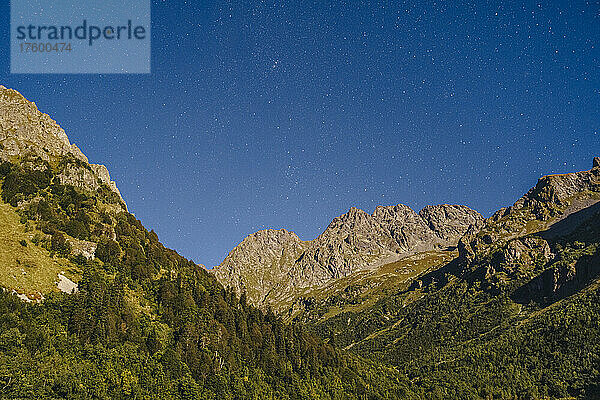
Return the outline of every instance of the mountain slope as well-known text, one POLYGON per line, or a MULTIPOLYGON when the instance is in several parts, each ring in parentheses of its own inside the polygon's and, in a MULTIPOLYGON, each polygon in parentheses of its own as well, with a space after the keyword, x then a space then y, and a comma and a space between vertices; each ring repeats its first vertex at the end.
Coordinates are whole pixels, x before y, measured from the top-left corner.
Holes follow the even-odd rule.
POLYGON ((127 209, 116 185, 111 179, 105 165, 90 164, 78 147, 70 143, 65 131, 54 121, 16 91, 0 86, 0 177, 2 181, 2 200, 0 206, 4 237, 1 253, 0 285, 31 299, 40 299, 49 292, 58 290, 62 280, 69 279, 79 281, 82 269, 68 259, 68 254, 93 258, 99 238, 105 231, 114 239, 114 230, 109 217, 127 209))
POLYGON ((458 240, 470 226, 479 224, 483 219, 480 214, 464 206, 444 205, 426 207, 417 214, 407 206, 400 205, 386 207, 378 206, 372 215, 353 207, 348 212, 334 219, 320 236, 309 242, 302 242, 295 234, 285 231, 268 230, 259 232, 244 239, 214 271, 215 276, 225 286, 231 287, 238 293, 246 292, 250 302, 261 307, 267 306, 282 312, 309 291, 330 286, 334 281, 358 272, 376 269, 416 253, 430 251, 441 251, 457 244, 458 240))
POLYGON ((48 250, 40 246, 36 246, 34 242, 44 233, 32 230, 30 225, 21 224, 19 215, 10 205, 0 202, 0 258, 0 286, 15 292, 25 299, 32 300, 38 300, 52 291, 58 290, 59 274, 77 281, 81 271, 77 265, 62 257, 53 257, 48 250))
MULTIPOLYGON (((355 209, 333 221, 327 231, 313 242, 301 242, 294 234, 282 230, 256 233, 232 253, 232 258, 273 266, 258 277, 258 293, 268 289, 272 281, 294 275, 317 286, 301 288, 284 319, 249 305, 245 296, 219 285, 214 275, 167 248, 127 210, 117 193, 63 143, 56 146, 67 150, 48 151, 34 140, 22 144, 25 153, 8 153, 0 165, 0 283, 5 290, 0 291, 0 398, 235 399, 553 399, 600 398, 600 159, 595 158, 592 170, 541 178, 536 186, 512 206, 485 220, 466 208, 451 206, 432 207, 415 213, 403 206, 380 208, 371 215, 355 209), (63 294, 51 281, 61 266, 70 267, 78 290, 63 294), (15 295, 9 279, 18 260, 28 262, 18 284, 38 303, 25 302, 15 295), (68 182, 63 176, 69 165, 97 179, 95 184, 86 178, 68 182), (314 268, 303 275, 294 269, 310 259, 314 268), (35 154, 41 149, 48 157, 35 154)), ((7 143, 23 139, 4 123, 0 134, 7 143)), ((36 131, 38 119, 29 128, 26 116, 19 129, 36 131)))
MULTIPOLYGON (((0 85, 0 160, 12 162, 30 159, 43 161, 37 164, 36 168, 42 168, 46 163, 53 167, 57 168, 57 176, 63 184, 71 185, 85 190, 96 191, 104 186, 117 195, 121 206, 127 208, 116 185, 110 178, 108 171, 104 165, 90 164, 85 156, 76 145, 70 143, 66 134, 60 126, 46 114, 40 112, 34 103, 28 101, 18 92, 0 85)), ((28 164, 22 165, 27 168, 28 164)))
POLYGON ((261 312, 221 286, 206 270, 163 246, 154 232, 148 230, 129 212, 104 168, 90 164, 54 122, 16 92, 2 87, 0 91, 0 193, 3 201, 0 207, 0 284, 4 290, 0 291, 0 398, 47 399, 63 398, 68 399, 196 399, 235 398, 324 399, 363 397, 392 399, 411 395, 410 383, 394 369, 342 352, 307 332, 302 326, 285 324, 272 314, 261 312), (76 292, 62 293, 55 283, 63 269, 77 284, 76 292), (12 293, 15 289, 40 302, 26 303, 12 293), (11 281, 19 262, 26 274, 11 281))
POLYGON ((443 398, 563 398, 568 397, 595 398, 599 395, 600 335, 600 240, 600 159, 595 157, 592 170, 544 177, 532 189, 511 207, 501 210, 478 227, 472 227, 459 243, 459 257, 420 276, 418 282, 378 297, 376 302, 363 304, 358 298, 359 305, 341 302, 343 308, 332 315, 322 312, 331 306, 327 300, 316 301, 309 313, 301 316, 318 334, 330 342, 354 352, 395 365, 427 391, 443 398))

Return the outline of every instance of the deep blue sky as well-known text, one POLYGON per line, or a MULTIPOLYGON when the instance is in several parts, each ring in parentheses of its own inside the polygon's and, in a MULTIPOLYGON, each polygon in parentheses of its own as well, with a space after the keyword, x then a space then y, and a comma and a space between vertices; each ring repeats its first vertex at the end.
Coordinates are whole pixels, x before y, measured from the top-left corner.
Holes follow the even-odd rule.
POLYGON ((0 83, 18 90, 56 120, 92 162, 106 164, 132 212, 168 246, 206 266, 217 265, 244 236, 265 227, 288 228, 305 240, 313 239, 337 216, 353 205, 370 212, 378 205, 404 203, 417 210, 428 204, 455 203, 468 205, 487 215, 500 207, 512 204, 544 174, 590 169, 593 155, 600 155, 600 1, 540 1, 518 6, 479 1, 336 2, 316 1, 242 3, 201 1, 154 1, 152 11, 152 75, 10 75, 9 70, 9 8, 5 1, 0 8, 0 83))

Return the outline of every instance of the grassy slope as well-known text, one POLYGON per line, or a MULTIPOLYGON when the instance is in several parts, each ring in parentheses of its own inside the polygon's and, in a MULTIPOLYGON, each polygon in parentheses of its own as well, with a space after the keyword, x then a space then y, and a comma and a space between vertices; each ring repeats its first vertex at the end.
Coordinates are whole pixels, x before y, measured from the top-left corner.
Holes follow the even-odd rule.
POLYGON ((359 313, 368 309, 383 299, 401 290, 405 290, 423 274, 434 271, 456 258, 459 253, 453 251, 433 251, 418 253, 404 258, 369 270, 359 271, 348 276, 332 281, 327 287, 316 289, 311 289, 302 294, 303 299, 308 299, 313 305, 304 310, 296 310, 291 313, 290 317, 301 320, 321 323, 329 319, 345 313, 359 313))
POLYGON ((44 248, 34 245, 31 241, 35 234, 35 229, 27 232, 26 225, 20 223, 20 217, 11 206, 0 201, 0 286, 14 290, 22 294, 27 294, 30 298, 39 297, 39 294, 57 290, 58 273, 63 273, 70 278, 76 280, 79 272, 76 266, 65 259, 53 256, 44 248), (26 247, 20 243, 24 239, 26 247))

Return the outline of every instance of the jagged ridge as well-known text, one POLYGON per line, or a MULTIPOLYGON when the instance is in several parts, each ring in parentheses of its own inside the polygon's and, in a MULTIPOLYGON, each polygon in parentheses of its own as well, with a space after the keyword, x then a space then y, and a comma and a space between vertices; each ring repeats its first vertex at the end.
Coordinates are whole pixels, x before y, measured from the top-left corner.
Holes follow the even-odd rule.
POLYGON ((107 168, 103 165, 89 163, 88 159, 75 144, 71 144, 64 130, 48 115, 39 111, 35 103, 28 101, 18 91, 0 85, 0 160, 13 162, 27 158, 38 158, 51 164, 58 164, 62 159, 63 163, 62 171, 58 176, 63 184, 67 184, 87 190, 96 191, 99 187, 99 183, 103 183, 119 196, 125 208, 125 203, 114 181, 111 180, 107 168), (71 162, 63 162, 67 159, 71 162))
POLYGON ((303 242, 293 233, 283 230, 265 230, 249 236, 233 250, 220 266, 215 267, 214 274, 223 285, 234 288, 238 293, 246 292, 250 301, 259 306, 271 306, 278 308, 293 301, 299 289, 320 287, 333 279, 342 278, 355 272, 397 260, 413 253, 454 246, 471 225, 479 224, 484 218, 478 213, 465 206, 455 205, 427 206, 418 213, 405 205, 399 204, 394 206, 378 206, 371 215, 353 206, 347 213, 334 219, 320 236, 310 242, 303 242))

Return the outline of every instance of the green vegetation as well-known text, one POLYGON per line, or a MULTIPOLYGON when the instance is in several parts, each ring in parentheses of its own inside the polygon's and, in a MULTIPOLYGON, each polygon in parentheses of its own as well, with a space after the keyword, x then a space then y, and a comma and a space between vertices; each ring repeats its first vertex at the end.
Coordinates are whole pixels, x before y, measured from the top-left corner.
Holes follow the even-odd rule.
POLYGON ((11 206, 0 202, 0 286, 17 291, 18 293, 27 295, 31 298, 40 298, 40 294, 56 290, 56 284, 58 273, 63 273, 67 276, 76 280, 76 276, 80 272, 78 267, 64 258, 52 255, 49 250, 41 246, 36 246, 32 241, 46 236, 40 231, 31 229, 26 225, 20 223, 20 217, 11 206))
POLYGON ((296 322, 322 322, 339 314, 347 312, 356 313, 368 309, 381 300, 401 290, 406 290, 423 274, 429 271, 434 271, 457 257, 458 253, 452 250, 445 251, 433 251, 415 254, 370 270, 356 272, 349 276, 334 280, 327 286, 323 288, 309 290, 301 296, 299 302, 303 306, 300 310, 291 313, 288 319, 292 319, 296 322))
POLYGON ((552 229, 509 240, 478 245, 474 263, 462 264, 456 260, 421 277, 424 286, 414 285, 407 290, 401 289, 364 309, 345 311, 331 318, 318 320, 312 324, 313 331, 336 346, 396 366, 417 387, 423 390, 425 398, 492 398, 496 399, 595 398, 600 397, 600 245, 600 213, 595 212, 568 235, 549 238, 552 229), (527 244, 519 253, 512 253, 515 239, 527 244), (551 256, 544 256, 543 237, 547 238, 551 256), (506 255, 519 254, 507 265, 506 255))
POLYGON ((59 183, 60 170, 73 163, 70 159, 50 165, 36 158, 0 165, 3 201, 0 205, 0 285, 45 300, 26 304, 8 291, 0 291, 0 398, 140 399, 494 399, 600 398, 600 213, 594 208, 548 227, 570 205, 534 205, 496 216, 481 232, 463 238, 460 257, 455 250, 423 253, 339 280, 323 290, 304 293, 304 309, 287 322, 270 312, 262 312, 220 285, 207 271, 161 245, 155 232, 146 230, 135 217, 124 210, 108 188, 101 186, 95 193, 59 183), (78 282, 78 292, 71 294, 59 293, 55 284, 59 272, 78 282), (92 242, 97 245, 93 260, 76 252, 78 245, 92 242))
MULTIPOLYGON (((289 399, 400 398, 409 393, 409 384, 396 370, 344 353, 310 334, 300 325, 287 325, 271 313, 264 313, 246 304, 245 298, 238 299, 232 292, 224 290, 208 272, 163 246, 154 232, 149 232, 129 212, 110 212, 101 193, 90 193, 56 183, 53 179, 32 183, 31 170, 15 165, 5 166, 12 183, 3 187, 3 198, 18 206, 18 210, 7 204, 0 204, 1 236, 12 239, 1 245, 5 257, 21 257, 32 252, 56 264, 38 269, 56 278, 60 260, 81 272, 78 293, 66 295, 41 286, 46 299, 38 304, 26 304, 7 292, 0 292, 0 398, 69 398, 246 399, 289 399), (98 241, 97 258, 90 260, 71 254, 68 237, 98 241), (21 239, 33 245, 21 246, 21 239)), ((45 282, 45 277, 31 276, 30 289, 45 282)), ((1 274, 11 274, 4 263, 1 274)), ((48 169, 46 176, 54 176, 48 169)))

